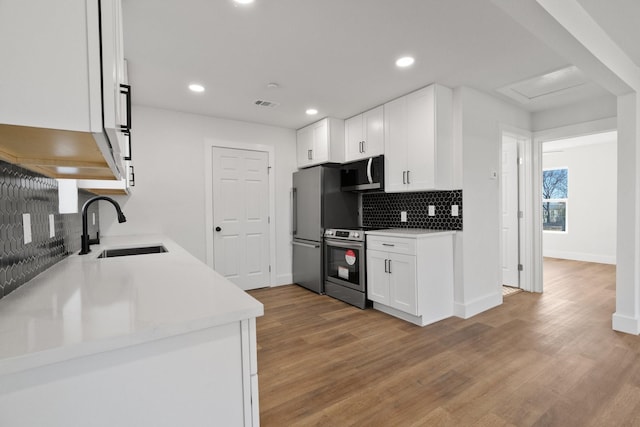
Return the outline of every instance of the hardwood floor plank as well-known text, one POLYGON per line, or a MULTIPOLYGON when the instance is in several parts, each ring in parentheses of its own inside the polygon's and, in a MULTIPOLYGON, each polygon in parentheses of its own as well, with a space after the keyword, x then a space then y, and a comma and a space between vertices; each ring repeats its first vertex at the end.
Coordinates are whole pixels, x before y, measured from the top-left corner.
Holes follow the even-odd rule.
POLYGON ((615 309, 615 266, 561 260, 545 259, 545 294, 521 292, 505 298, 502 305, 470 319, 450 318, 422 328, 374 310, 360 310, 326 296, 320 296, 294 285, 250 291, 265 307, 265 316, 258 319, 258 356, 261 422, 263 426, 524 426, 595 426, 640 425, 640 337, 618 333, 611 329, 611 316, 615 309))

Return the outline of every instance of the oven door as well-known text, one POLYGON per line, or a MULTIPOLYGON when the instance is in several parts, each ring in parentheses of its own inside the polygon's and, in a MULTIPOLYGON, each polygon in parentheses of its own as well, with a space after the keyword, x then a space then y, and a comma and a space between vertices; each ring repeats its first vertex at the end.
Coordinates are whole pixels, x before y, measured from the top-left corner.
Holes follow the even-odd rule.
POLYGON ((365 273, 365 257, 364 242, 357 242, 329 239, 325 239, 325 280, 339 285, 345 286, 365 293, 365 286, 366 282, 365 273))

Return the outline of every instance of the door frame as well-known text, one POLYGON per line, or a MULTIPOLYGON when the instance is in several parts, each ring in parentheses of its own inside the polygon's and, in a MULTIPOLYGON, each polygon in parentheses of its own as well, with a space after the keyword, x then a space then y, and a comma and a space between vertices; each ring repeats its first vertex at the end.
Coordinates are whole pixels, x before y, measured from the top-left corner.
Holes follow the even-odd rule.
POLYGON ((270 250, 269 259, 270 268, 269 277, 269 287, 273 286, 276 282, 276 261, 275 206, 275 179, 273 178, 275 151, 274 147, 262 144, 248 143, 205 138, 203 146, 205 167, 205 231, 206 245, 205 249, 206 257, 206 262, 209 267, 214 268, 214 250, 213 252, 214 238, 213 201, 213 161, 212 156, 214 147, 244 150, 251 151, 266 152, 268 157, 269 217, 269 252, 270 250))
MULTIPOLYGON (((611 117, 541 131, 533 132, 532 149, 534 160, 532 169, 533 191, 533 200, 542 200, 542 172, 543 168, 542 159, 542 144, 549 141, 582 136, 610 131, 617 130, 617 117, 611 117)), ((533 230, 534 235, 536 236, 533 254, 533 267, 535 271, 535 292, 543 292, 543 248, 542 215, 542 205, 540 202, 537 208, 534 204, 535 215, 533 223, 529 225, 533 230)))
MULTIPOLYGON (((500 128, 499 160, 498 164, 499 170, 498 174, 499 208, 499 227, 500 233, 503 227, 502 216, 502 157, 503 139, 506 134, 517 139, 518 153, 518 210, 523 213, 523 218, 519 218, 518 225, 518 240, 519 264, 523 265, 523 270, 519 272, 519 286, 521 290, 532 292, 541 292, 536 289, 535 272, 534 264, 536 246, 535 241, 535 235, 531 227, 533 211, 533 184, 531 173, 533 159, 531 147, 532 135, 529 131, 501 123, 500 128)), ((502 288, 502 258, 504 250, 501 237, 499 239, 499 259, 497 267, 499 272, 500 282, 502 288)))

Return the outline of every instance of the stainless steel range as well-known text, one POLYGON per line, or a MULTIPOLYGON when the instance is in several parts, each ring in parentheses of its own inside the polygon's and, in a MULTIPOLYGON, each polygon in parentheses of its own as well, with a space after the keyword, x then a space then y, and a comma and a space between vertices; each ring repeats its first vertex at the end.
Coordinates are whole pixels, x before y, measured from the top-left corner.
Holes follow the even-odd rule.
POLYGON ((366 297, 365 235, 363 229, 325 229, 324 237, 325 294, 363 309, 371 304, 366 297))

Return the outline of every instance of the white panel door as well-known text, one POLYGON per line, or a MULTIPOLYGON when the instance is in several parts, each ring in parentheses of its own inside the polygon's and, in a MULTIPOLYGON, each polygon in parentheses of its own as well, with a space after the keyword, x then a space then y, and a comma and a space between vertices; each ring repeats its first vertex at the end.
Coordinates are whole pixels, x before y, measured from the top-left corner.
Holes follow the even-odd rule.
POLYGON ((388 257, 388 253, 379 251, 368 250, 366 251, 367 277, 367 295, 370 300, 387 305, 390 303, 389 280, 387 269, 388 257))
POLYGON ((502 247, 502 257, 501 261, 502 269, 502 284, 519 288, 519 273, 518 269, 519 259, 518 237, 519 233, 518 226, 518 151, 517 140, 513 137, 504 134, 502 146, 502 174, 501 178, 502 200, 502 227, 501 231, 502 247))
POLYGON ((416 256, 391 253, 389 255, 388 269, 390 280, 390 304, 392 307, 413 315, 418 315, 417 298, 416 256))
POLYGON ((384 131, 385 175, 385 191, 389 192, 406 191, 407 144, 407 97, 402 97, 384 104, 384 131))
POLYGON ((268 156, 266 152, 214 147, 212 153, 213 170, 212 174, 214 243, 214 269, 221 274, 245 290, 268 286, 270 281, 269 266, 270 255, 269 250, 268 197, 269 193, 268 176, 268 156))
POLYGON ((407 178, 408 190, 413 191, 435 189, 435 122, 434 99, 434 87, 430 86, 421 90, 407 95, 407 145, 408 149, 407 166, 407 178))
POLYGON ((345 159, 347 162, 359 159, 363 157, 362 151, 363 131, 363 115, 359 115, 346 120, 345 121, 345 159))

